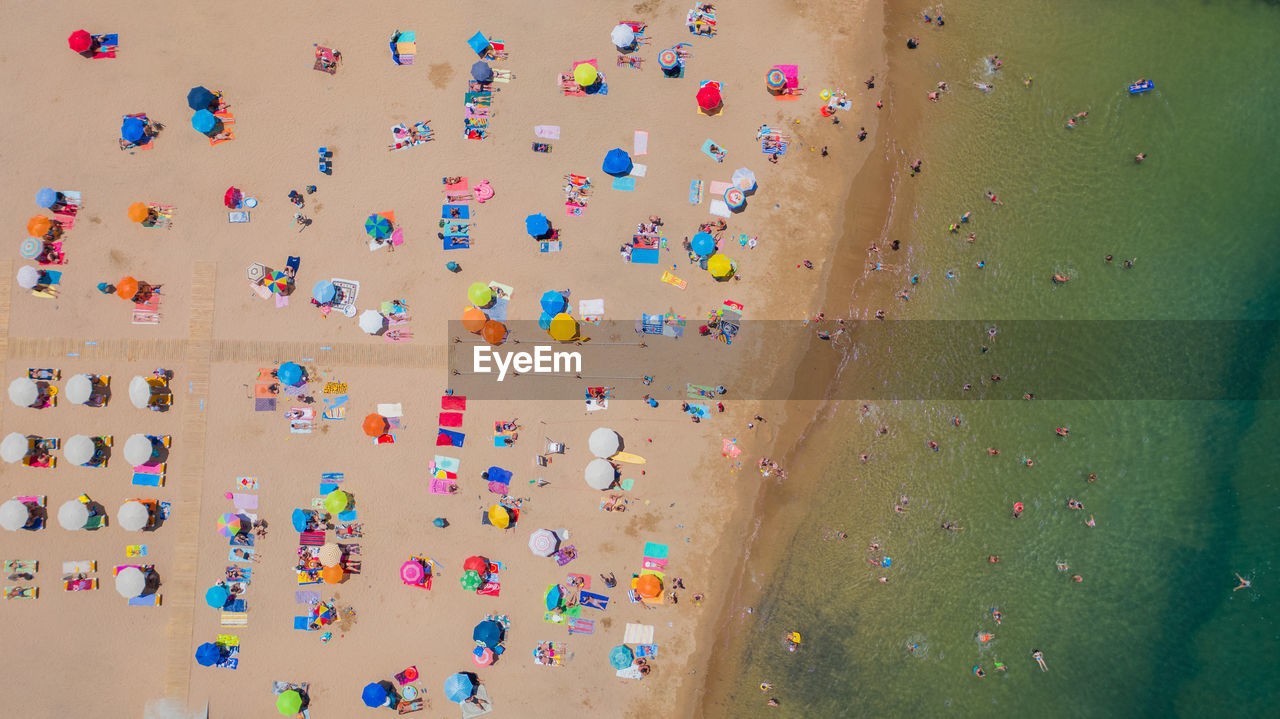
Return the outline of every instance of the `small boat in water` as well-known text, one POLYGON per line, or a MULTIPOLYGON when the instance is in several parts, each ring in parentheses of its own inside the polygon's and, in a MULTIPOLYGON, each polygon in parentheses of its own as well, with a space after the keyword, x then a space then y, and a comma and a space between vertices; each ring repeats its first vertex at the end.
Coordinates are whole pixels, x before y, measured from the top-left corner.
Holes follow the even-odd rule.
POLYGON ((1151 80, 1141 79, 1128 86, 1128 90, 1129 94, 1140 94, 1154 89, 1154 84, 1151 80))

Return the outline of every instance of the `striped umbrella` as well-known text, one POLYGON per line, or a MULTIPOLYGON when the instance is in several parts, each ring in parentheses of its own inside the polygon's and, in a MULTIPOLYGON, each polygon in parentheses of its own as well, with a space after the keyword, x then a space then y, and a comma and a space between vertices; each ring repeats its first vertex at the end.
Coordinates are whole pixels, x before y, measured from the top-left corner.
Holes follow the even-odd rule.
POLYGON ((745 196, 743 191, 737 187, 729 187, 724 194, 724 199, 726 203, 730 208, 735 209, 742 208, 745 204, 745 196))
POLYGON ((290 285, 288 276, 281 272, 273 271, 263 285, 276 294, 284 295, 288 290, 290 285))
POLYGON ((19 249, 19 255, 25 259, 34 259, 40 255, 43 249, 43 244, 39 239, 32 237, 27 237, 21 241, 19 249))
POLYGON ((221 536, 229 538, 240 533, 242 526, 242 521, 239 515, 229 513, 225 513, 220 516, 217 525, 217 530, 221 536))
POLYGON ((321 564, 325 567, 329 567, 336 566, 341 563, 343 553, 341 547, 335 543, 327 543, 321 547, 318 554, 321 564))
POLYGON ((392 229, 390 221, 385 217, 374 213, 367 218, 364 226, 367 234, 376 239, 384 239, 390 237, 392 229))
POLYGON ((665 70, 670 70, 674 68, 678 65, 678 55, 674 49, 668 49, 661 52, 658 59, 660 67, 665 70))
POLYGON ((262 282, 266 277, 267 269, 264 264, 255 262, 248 266, 246 272, 247 279, 251 282, 256 284, 262 282))
POLYGON ((425 578, 425 570, 420 562, 413 560, 409 560, 404 563, 400 569, 400 576, 403 583, 411 585, 421 584, 425 578))
POLYGON ((777 68, 773 68, 768 71, 766 78, 767 86, 772 90, 782 90, 786 85, 786 77, 782 70, 777 68))
POLYGON ((540 529, 533 532, 529 540, 529 547, 533 554, 544 557, 551 556, 555 552, 559 539, 551 530, 540 529))

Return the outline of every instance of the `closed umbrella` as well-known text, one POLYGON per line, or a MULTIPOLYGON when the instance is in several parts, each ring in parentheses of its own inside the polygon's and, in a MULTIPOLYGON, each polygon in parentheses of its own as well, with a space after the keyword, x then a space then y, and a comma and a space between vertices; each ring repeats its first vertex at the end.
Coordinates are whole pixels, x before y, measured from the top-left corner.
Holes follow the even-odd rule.
POLYGON ((251 283, 258 284, 262 282, 267 277, 267 269, 265 265, 261 263, 256 262, 249 265, 246 270, 246 277, 251 283))
POLYGON ((744 192, 750 192, 757 188, 757 180, 754 172, 747 168, 743 167, 735 170, 731 177, 731 183, 744 192))
POLYGON ((93 439, 87 436, 78 434, 71 437, 63 444, 63 451, 65 459, 70 463, 76 465, 85 465, 92 460, 97 450, 96 444, 93 439))
POLYGON ((199 646, 195 653, 195 659, 199 665, 207 667, 216 665, 225 659, 224 650, 218 645, 214 643, 204 643, 199 646))
POLYGON ((385 418, 375 413, 366 416, 362 424, 362 428, 366 435, 372 437, 376 437, 380 436, 386 432, 388 425, 385 418))
POLYGON ((199 132, 207 134, 212 132, 218 124, 218 119, 213 113, 206 109, 201 109, 194 114, 191 119, 192 127, 199 132))
POLYGON ((29 221, 27 227, 29 235, 33 237, 40 238, 45 237, 52 227, 52 220, 46 216, 42 215, 35 215, 29 221))
POLYGON ((155 450, 154 444, 150 437, 144 434, 134 434, 129 437, 124 446, 124 458, 131 465, 136 467, 149 463, 153 458, 155 450))
POLYGON ((369 309, 364 311, 359 317, 358 322, 360 329, 368 334, 375 335, 382 331, 385 325, 385 318, 376 310, 369 309))
POLYGON ((713 110, 722 104, 721 92, 716 83, 707 83, 702 86, 697 93, 696 98, 699 108, 705 111, 713 110))
POLYGON ((28 265, 24 265, 18 269, 16 276, 18 285, 24 289, 31 289, 35 287, 40 283, 43 273, 38 269, 28 265))
POLYGON ((138 143, 145 138, 146 123, 143 119, 129 116, 123 119, 121 127, 121 137, 126 141, 130 143, 138 143))
POLYGON ((464 590, 473 592, 479 589, 483 584, 483 580, 480 574, 473 570, 466 570, 461 577, 460 584, 464 590))
POLYGON ((230 596, 230 591, 223 585, 219 584, 211 587, 206 591, 205 598, 206 604, 211 607, 216 609, 220 609, 225 606, 230 596))
POLYGON ((593 460, 585 467, 585 480, 588 485, 597 490, 606 490, 613 484, 616 478, 616 470, 606 459, 598 458, 593 460))
POLYGON ((388 696, 387 690, 379 683, 370 683, 364 689, 362 693, 362 699, 366 706, 373 708, 381 707, 387 704, 388 696))
POLYGON ((541 213, 526 216, 526 230, 529 235, 533 237, 541 237, 547 234, 550 229, 550 224, 546 216, 541 213))
POLYGON ((597 70, 593 65, 584 62, 575 66, 573 72, 575 82, 582 87, 591 87, 599 80, 599 74, 597 70))
POLYGON ((318 554, 322 566, 327 567, 336 566, 340 564, 343 556, 342 548, 336 543, 327 543, 321 547, 318 554))
POLYGON ((335 490, 324 496, 324 507, 327 512, 335 515, 344 511, 348 508, 350 501, 350 497, 344 490, 335 490))
POLYGON ((150 511, 146 504, 137 500, 130 500, 123 503, 118 509, 116 517, 117 522, 121 528, 127 531, 139 531, 146 527, 150 520, 150 511))
POLYGON ((475 685, 469 676, 463 673, 455 673, 447 678, 444 683, 444 692, 448 701, 459 703, 464 701, 470 698, 475 689, 475 685))
POLYGON ((86 504, 78 500, 69 500, 59 507, 58 516, 59 525, 66 529, 72 531, 83 529, 90 519, 90 512, 86 504))
POLYGON ((202 86, 196 86, 191 89, 187 96, 187 101, 190 108, 195 111, 206 110, 215 101, 216 97, 214 93, 202 86))
POLYGON ((634 660, 634 655, 632 650, 628 647, 624 645, 618 645, 611 650, 609 656, 609 662, 614 669, 620 670, 630 666, 634 660))
POLYGON ((286 716, 293 716, 300 712, 302 705, 302 699, 301 695, 298 691, 290 689, 282 692, 277 696, 277 709, 280 714, 286 716))
POLYGON ((297 363, 291 362, 285 362, 278 367, 277 374, 277 378, 283 383, 287 385, 294 386, 300 384, 303 376, 302 369, 297 363))
POLYGON ((248 529, 239 515, 234 513, 222 513, 217 523, 217 531, 222 537, 230 538, 247 530, 248 529))
POLYGON ((507 508, 500 505, 493 505, 488 512, 488 516, 490 523, 499 528, 504 529, 510 526, 511 522, 511 516, 507 508))
POLYGON ((600 458, 611 457, 620 450, 620 439, 617 433, 610 429, 601 427, 593 431, 589 437, 588 447, 592 454, 600 458))
POLYGON ((18 462, 26 456, 30 449, 30 442, 28 437, 17 432, 13 432, 6 436, 0 444, 0 456, 5 462, 12 463, 18 462))
POLYGON ((59 193, 48 186, 37 191, 36 202, 40 207, 48 209, 59 203, 59 193))
POLYGON ((400 576, 403 583, 413 585, 421 584, 425 577, 425 570, 421 563, 415 560, 408 560, 400 567, 400 576))
POLYGON ((715 253, 716 245, 714 237, 710 233, 704 232, 700 232, 695 234, 691 241, 691 249, 696 255, 703 256, 709 256, 715 253))
POLYGON ((313 298, 318 302, 322 304, 327 304, 333 301, 336 296, 336 286, 330 280, 319 280, 313 287, 313 298))
POLYGON ((482 282, 475 282, 468 287, 467 294, 468 300, 477 307, 484 307, 490 304, 493 300, 493 293, 491 288, 486 284, 482 282))
POLYGON ((65 386, 64 393, 64 397, 69 401, 76 404, 83 404, 89 402, 92 396, 94 387, 94 381, 88 374, 76 374, 69 378, 65 386))
POLYGON ((507 328, 503 323, 493 320, 489 320, 485 324, 481 332, 482 338, 488 343, 492 345, 499 345, 504 341, 507 335, 507 328))
POLYGON ((485 620, 476 625, 473 630, 473 640, 483 647, 495 647, 501 642, 502 634, 502 627, 498 622, 491 620, 485 620))
POLYGON ((567 341, 576 338, 578 334, 578 323, 569 315, 565 313, 560 313, 553 318, 548 329, 548 334, 554 339, 560 341, 567 341))
POLYGON ((559 540, 555 533, 546 529, 538 529, 531 534, 529 541, 529 547, 532 553, 538 556, 547 557, 552 555, 556 550, 559 540))
POLYGON ((619 176, 628 174, 633 169, 633 163, 628 153, 620 148, 615 148, 608 151, 603 161, 602 166, 603 171, 609 174, 619 176))
POLYGON ((366 220, 364 227, 367 234, 375 239, 384 239, 390 237, 392 230, 390 219, 378 214, 371 214, 366 220))
POLYGON ((36 382, 26 377, 21 377, 13 380, 9 386, 9 396, 12 402, 20 407, 28 407, 36 403, 40 395, 39 387, 36 382))
POLYGON ((151 399, 152 389, 146 378, 139 376, 135 376, 131 381, 129 387, 129 396, 132 403, 136 408, 142 409, 148 407, 151 399))
POLYGON ((20 256, 25 259, 34 259, 40 256, 44 249, 44 244, 40 239, 33 237, 27 237, 20 241, 19 252, 20 256))
POLYGON ((127 599, 132 599, 141 595, 146 590, 146 575, 136 567, 124 567, 117 572, 115 579, 116 590, 121 596, 127 599))
POLYGON ((707 268, 710 273, 715 277, 720 278, 727 277, 732 271, 732 264, 728 257, 721 254, 717 254, 708 259, 707 268))
POLYGON ((91 34, 82 28, 73 32, 68 38, 68 44, 69 48, 78 53, 88 52, 92 45, 93 39, 91 34))
POLYGON ((615 47, 621 50, 626 50, 632 48, 635 43, 636 37, 634 30, 629 26, 625 24, 619 24, 612 29, 611 34, 611 40, 615 47))
POLYGON ((567 303, 563 293, 556 291, 547 291, 540 297, 540 304, 543 312, 551 315, 555 315, 564 311, 566 307, 567 303))
POLYGON ((494 74, 492 69, 489 64, 483 61, 477 61, 471 68, 471 73, 474 80, 481 83, 488 83, 492 81, 494 74))
POLYGON ((0 526, 9 531, 16 531, 26 526, 31 519, 30 509, 26 504, 15 499, 11 499, 0 505, 0 526))

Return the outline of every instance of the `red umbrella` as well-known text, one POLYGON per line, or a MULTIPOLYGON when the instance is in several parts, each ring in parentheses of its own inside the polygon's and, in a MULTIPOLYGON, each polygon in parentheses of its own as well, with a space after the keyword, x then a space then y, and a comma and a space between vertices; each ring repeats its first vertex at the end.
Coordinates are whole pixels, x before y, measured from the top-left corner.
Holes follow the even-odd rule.
POLYGON ((233 186, 228 188, 224 196, 224 205, 230 209, 235 209, 238 207, 243 195, 238 189, 233 186))
POLYGON ((81 29, 72 33, 68 39, 68 44, 71 49, 78 53, 86 52, 91 48, 93 39, 91 34, 85 30, 81 29))
POLYGON ((483 573, 487 571, 487 567, 488 563, 486 559, 478 556, 473 556, 465 560, 463 566, 464 571, 475 571, 479 573, 483 573))
POLYGON ((712 82, 702 86, 698 92, 696 98, 700 108, 707 111, 713 110, 721 104, 722 100, 719 88, 712 82))

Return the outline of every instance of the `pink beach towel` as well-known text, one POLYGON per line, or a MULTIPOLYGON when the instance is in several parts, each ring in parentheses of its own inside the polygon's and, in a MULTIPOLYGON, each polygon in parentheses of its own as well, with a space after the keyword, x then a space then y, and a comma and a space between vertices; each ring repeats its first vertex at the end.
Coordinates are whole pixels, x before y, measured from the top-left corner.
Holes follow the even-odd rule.
POLYGON ((552 125, 538 125, 533 128, 535 136, 543 139, 560 140, 561 127, 552 125))
POLYGON ((430 482, 430 493, 445 495, 451 494, 450 489, 456 485, 456 483, 446 479, 436 478, 432 478, 430 482))

